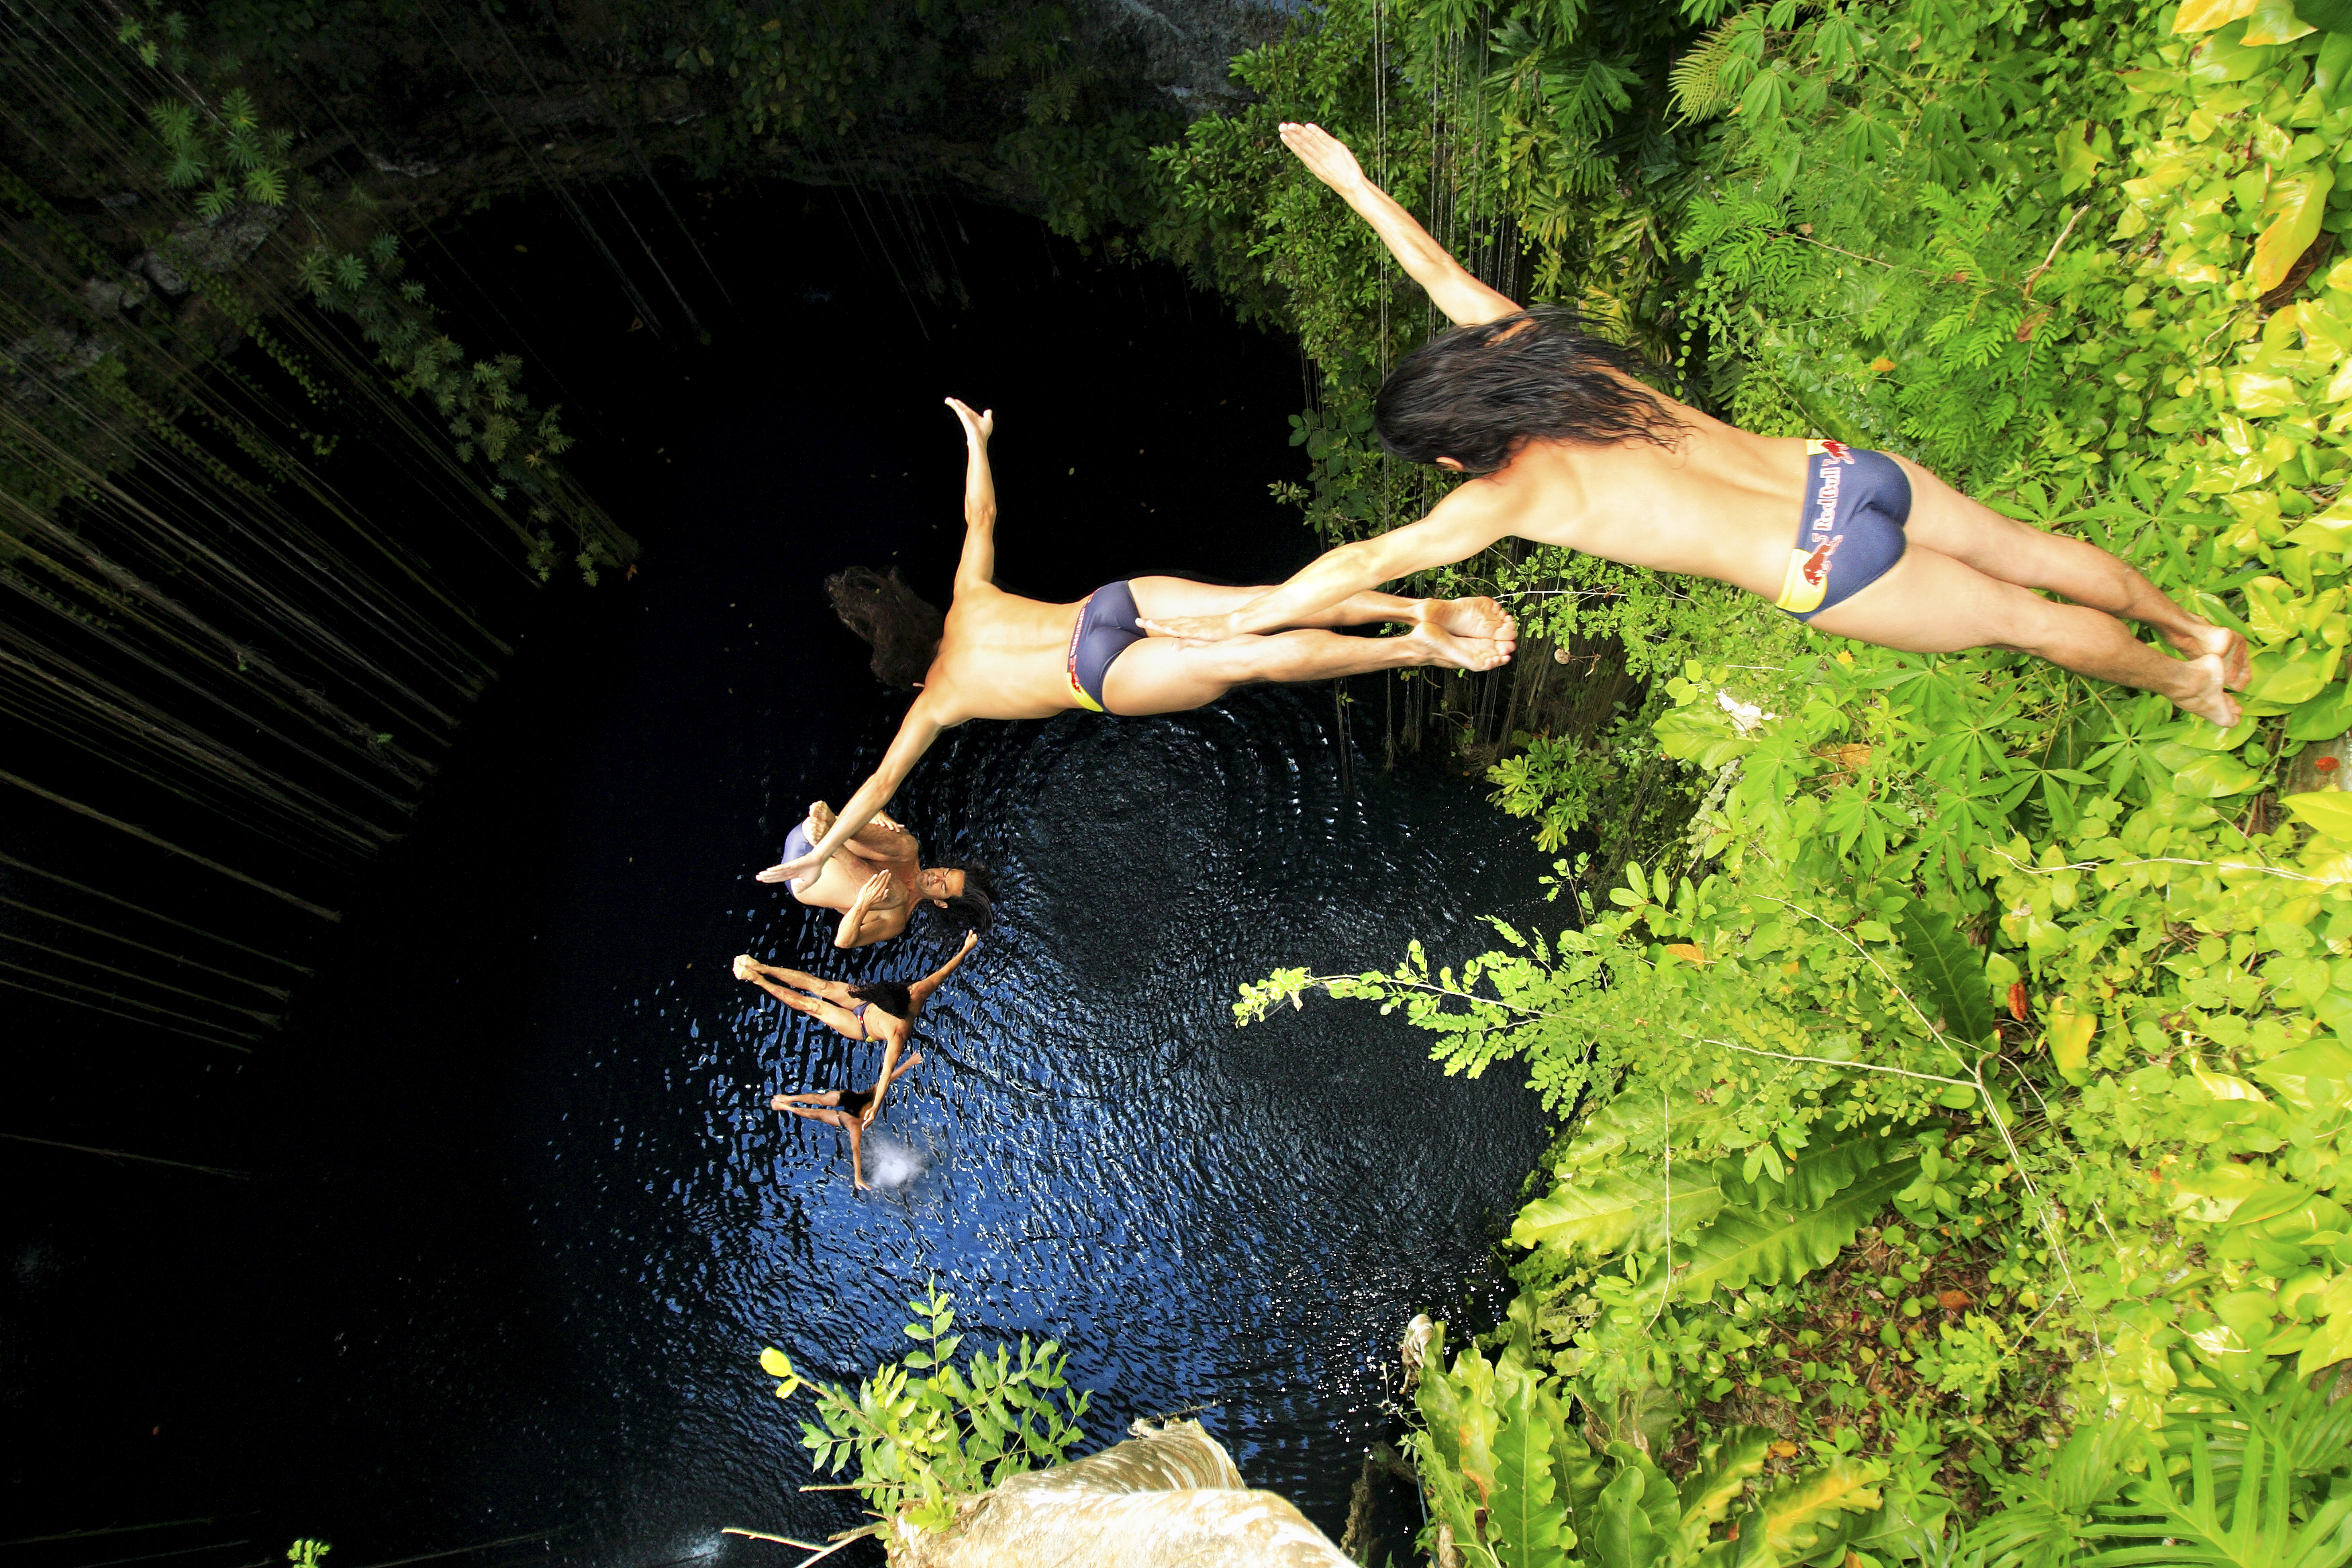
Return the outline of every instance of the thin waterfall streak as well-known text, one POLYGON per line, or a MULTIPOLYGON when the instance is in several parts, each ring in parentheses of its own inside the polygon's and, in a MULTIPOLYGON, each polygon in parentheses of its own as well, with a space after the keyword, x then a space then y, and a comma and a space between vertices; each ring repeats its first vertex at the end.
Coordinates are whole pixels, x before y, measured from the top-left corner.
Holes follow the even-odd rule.
POLYGON ((363 862, 368 855, 309 828, 297 818, 264 816, 251 811, 254 797, 247 792, 232 790, 221 795, 218 782, 201 774, 174 781, 139 764, 135 754, 116 747, 36 706, 32 710, 11 700, 7 689, 0 687, 0 711, 57 736, 68 743, 155 787, 160 793, 194 804, 266 839, 282 841, 289 826, 306 828, 305 844, 296 847, 325 864, 352 868, 363 862))
POLYGON ((183 954, 171 952, 18 900, 0 894, 0 905, 9 906, 44 919, 92 934, 119 946, 134 949, 184 966, 195 969, 260 992, 282 1002, 291 999, 289 991, 208 965, 183 954))
MULTIPOLYGON (((101 625, 83 625, 68 619, 79 629, 149 668, 162 678, 182 687, 278 744, 373 795, 404 813, 414 810, 414 799, 395 795, 243 710, 220 693, 189 678, 184 672, 137 647, 101 625)), ((423 776, 392 766, 380 747, 362 752, 350 736, 314 723, 320 732, 349 744, 414 790, 422 789, 423 776)), ((0 568, 0 582, 28 600, 64 617, 67 612, 31 591, 15 573, 0 568)))
MULTIPOLYGON (((0 968, 29 975, 43 983, 87 992, 110 1002, 226 1034, 232 1032, 207 1019, 141 1002, 103 988, 86 985, 0 958, 0 968)), ((45 996, 51 1000, 81 1005, 105 1013, 113 1009, 69 996, 41 991, 33 984, 0 975, 0 983, 45 996)), ((131 1015, 114 1014, 134 1024, 147 1021, 131 1015)), ((238 1037, 258 1042, 260 1035, 243 1035, 238 1037)), ((246 1046, 230 1046, 232 1049, 249 1050, 246 1046)))
MULTIPOLYGON (((174 632, 170 626, 142 615, 137 603, 127 604, 21 539, 17 546, 23 556, 114 613, 127 616, 139 629, 221 676, 233 672, 217 649, 203 647, 174 632)), ((366 738, 381 733, 327 704, 322 697, 305 689, 310 702, 294 702, 273 683, 254 688, 257 694, 281 711, 303 720, 321 732, 358 748, 366 738)), ((387 770, 404 777, 436 772, 434 765, 399 747, 382 748, 401 764, 396 767, 386 764, 387 770)), ((20 592, 46 602, 44 592, 25 583, 19 574, 8 573, 8 581, 20 592)), ((243 657, 236 645, 229 643, 229 657, 243 657)), ((58 613, 72 615, 69 605, 58 613)))
POLYGON ((44 668, 11 647, 22 635, 0 622, 0 668, 39 682, 40 687, 247 785, 255 793, 292 814, 309 815, 331 825, 341 818, 340 831, 350 833, 359 841, 371 835, 387 842, 394 835, 356 814, 244 755, 241 752, 136 698, 49 650, 34 646, 63 669, 44 668))
MULTIPOLYGON (((142 985, 178 995, 226 1011, 239 1014, 273 1027, 282 1021, 282 1015, 267 1013, 200 993, 160 982, 143 975, 5 931, 0 931, 0 941, 7 942, 137 982, 142 985)), ((52 975, 48 978, 62 984, 73 984, 61 976, 52 975)))
MULTIPOLYGON (((184 1169, 235 1180, 250 1180, 250 1173, 124 1151, 94 1147, 9 1131, 0 1131, 0 1139, 106 1157, 184 1169)), ((99 1531, 75 1532, 77 1537, 106 1533, 99 1531)), ((206 1520, 176 1522, 213 1522, 206 1520)), ((134 1532, 139 1527, 132 1527, 128 1532, 134 1532)), ((191 1550, 211 1550, 205 1547, 191 1550)))
POLYGON ((280 966, 305 976, 314 973, 310 968, 212 932, 173 917, 151 910, 120 897, 86 885, 23 860, 5 851, 0 851, 0 863, 115 905, 131 912, 280 966))
POLYGON ((341 912, 316 904, 220 863, 173 844, 135 825, 130 824, 51 791, 14 773, 0 769, 0 783, 6 783, 69 811, 114 828, 224 876, 277 898, 330 922, 341 922, 341 912))
MULTIPOLYGON (((6 975, 0 975, 0 985, 42 997, 47 1002, 60 1002, 68 1006, 78 1006, 130 1023, 135 1023, 145 1030, 162 1030, 166 1035, 180 1035, 227 1051, 236 1051, 242 1056, 251 1056, 262 1037, 257 1035, 246 1035, 241 1038, 255 1042, 243 1047, 231 1039, 223 1039, 217 1035, 201 1035, 153 1018, 141 1018, 134 1013, 121 1013, 96 1002, 82 1002, 79 996, 58 996, 56 992, 46 992, 36 985, 26 985, 23 980, 9 980, 6 975)), ((203 1026, 204 1018, 192 1018, 188 1022, 203 1026)))

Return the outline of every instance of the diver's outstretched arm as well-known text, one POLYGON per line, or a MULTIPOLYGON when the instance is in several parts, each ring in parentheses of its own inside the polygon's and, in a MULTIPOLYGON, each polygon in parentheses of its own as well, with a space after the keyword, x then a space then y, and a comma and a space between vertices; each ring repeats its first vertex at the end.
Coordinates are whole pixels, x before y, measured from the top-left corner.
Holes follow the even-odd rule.
POLYGON ((845 841, 863 828, 888 802, 904 779, 946 726, 940 716, 944 703, 928 692, 919 695, 877 770, 843 807, 833 826, 805 856, 759 872, 756 879, 766 883, 787 882, 822 868, 845 841))
POLYGON ((877 1114, 887 1092, 893 1084, 921 1064, 923 1058, 919 1051, 915 1052, 901 1064, 898 1060, 902 1043, 894 1038, 887 1047, 886 1052, 867 1109, 859 1120, 861 1126, 871 1122, 877 1114))
POLYGON ((955 580, 956 592, 960 595, 972 588, 992 586, 995 554, 993 531, 998 510, 987 447, 993 427, 992 410, 976 414, 960 400, 950 397, 945 401, 964 428, 968 447, 967 472, 963 509, 967 530, 955 580))
POLYGON ((1518 312, 1521 307, 1473 277, 1403 208, 1365 175, 1353 153, 1339 141, 1314 123, 1283 122, 1279 132, 1284 142, 1320 181, 1337 192, 1371 227, 1407 273, 1420 284, 1441 311, 1458 326, 1482 325, 1518 312))
POLYGON ((915 1010, 919 1012, 929 997, 963 961, 979 942, 978 932, 968 931, 962 947, 937 971, 911 984, 908 989, 915 1010))

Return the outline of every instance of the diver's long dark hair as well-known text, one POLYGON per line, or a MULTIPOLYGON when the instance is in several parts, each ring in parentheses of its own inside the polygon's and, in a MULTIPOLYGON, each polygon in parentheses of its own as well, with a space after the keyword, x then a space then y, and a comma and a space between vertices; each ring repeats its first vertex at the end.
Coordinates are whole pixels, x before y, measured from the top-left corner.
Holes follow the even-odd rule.
POLYGON ((944 631, 944 614, 908 589, 894 566, 886 575, 864 567, 851 567, 826 579, 824 587, 841 621, 874 647, 870 668, 886 685, 911 689, 924 681, 944 631))
POLYGON ((1685 427, 1662 398, 1621 378, 1656 373, 1640 357, 1588 331, 1581 317, 1570 308, 1538 306, 1486 324, 1446 331, 1408 354, 1381 385, 1374 405, 1379 435, 1388 452, 1423 464, 1452 457, 1472 473, 1490 473, 1504 467, 1528 440, 1540 438, 1589 446, 1640 438, 1670 449, 1679 445, 1685 427))
POLYGON ((858 1001, 874 1005, 900 1020, 911 1020, 915 1011, 908 985, 898 981, 851 982, 845 989, 858 1001))
POLYGON ((993 926, 993 900, 996 891, 992 872, 984 864, 975 861, 955 862, 934 862, 930 869, 963 871, 965 879, 963 892, 941 901, 924 900, 923 906, 932 916, 946 924, 954 935, 969 930, 985 936, 993 926))

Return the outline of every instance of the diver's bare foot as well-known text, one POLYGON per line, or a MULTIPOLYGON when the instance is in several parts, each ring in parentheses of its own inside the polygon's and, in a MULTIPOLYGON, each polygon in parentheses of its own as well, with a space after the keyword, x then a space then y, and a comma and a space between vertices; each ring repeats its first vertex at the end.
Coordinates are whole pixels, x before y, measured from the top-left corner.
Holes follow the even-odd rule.
POLYGON ((1478 596, 1453 599, 1433 599, 1422 601, 1422 622, 1456 637, 1516 643, 1516 626, 1511 616, 1491 597, 1478 596))
POLYGON ((2212 653, 2183 662, 2181 670, 2188 691, 2173 696, 2176 705, 2186 711, 2206 719, 2225 730, 2234 727, 2242 717, 2238 704, 2229 697, 2225 689, 2227 668, 2221 654, 2212 653))
POLYGON ((826 802, 820 800, 810 803, 805 825, 812 843, 819 842, 835 823, 835 814, 826 802))
POLYGON ((1425 622, 1415 626, 1402 640, 1423 656, 1414 661, 1422 665, 1442 665, 1470 671, 1484 671, 1496 668, 1508 661, 1509 652, 1505 645, 1491 639, 1456 637, 1425 622))
POLYGON ((733 977, 740 981, 751 981, 761 967, 749 954, 739 954, 734 958, 732 968, 733 977))
POLYGON ((2251 658, 2245 639, 2234 631, 2190 617, 2193 629, 2183 634, 2165 633, 2168 642, 2190 659, 2208 654, 2221 659, 2224 686, 2231 690, 2242 689, 2251 679, 2251 658))

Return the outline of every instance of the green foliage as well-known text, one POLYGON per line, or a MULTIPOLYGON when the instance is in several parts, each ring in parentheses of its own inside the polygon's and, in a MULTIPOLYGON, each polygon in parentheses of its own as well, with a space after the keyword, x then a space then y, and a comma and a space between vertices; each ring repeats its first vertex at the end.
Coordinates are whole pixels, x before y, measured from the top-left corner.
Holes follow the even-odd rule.
POLYGON ((300 1539, 293 1542, 286 1556, 294 1568, 320 1568, 324 1559, 332 1547, 329 1542, 312 1539, 300 1539))
MULTIPOLYGON (((1467 563, 1454 579, 1550 592, 1535 633, 1617 631, 1664 703, 1642 727, 1698 807, 1686 837, 1657 837, 1558 934, 1502 928, 1493 952, 1344 977, 1285 970, 1242 992, 1242 1022, 1317 990, 1404 1011, 1451 1072, 1512 1060, 1578 1134, 1516 1225, 1527 1363, 1564 1378, 1587 1418, 1624 1432, 1772 1402, 1871 1442, 1917 1509, 1974 1508, 2019 1473, 1996 1444, 1964 1500, 1922 1455, 2080 1415, 2086 1435, 2153 1431, 2351 1360, 2352 808, 2310 756, 2352 727, 2345 399, 2352 398, 2352 264, 2329 261, 2352 216, 2338 155, 2352 141, 2352 30, 2332 7, 2094 0, 2074 7, 1693 1, 1676 25, 1588 8, 1552 21, 1339 1, 1245 63, 1274 116, 1320 118, 1459 251, 1501 237, 1536 297, 1569 298, 1668 360, 1686 395, 1762 434, 1827 435, 1905 451, 2030 527, 2082 537, 2131 562, 2168 595, 2247 636, 2255 658, 2245 721, 2229 731, 2015 654, 1915 655, 1827 640, 1717 588, 1587 563, 1467 563), (1510 66, 1465 94, 1417 40, 1461 38, 1508 63, 1546 26, 1550 125, 1532 134, 1510 66), (1853 1367, 1806 1360, 1798 1323, 1816 1290, 1881 1328, 1853 1367), (1974 1258, 1981 1278, 1925 1298, 1879 1261, 1895 1236, 1974 1258), (1938 1401, 1915 1429, 1891 1389, 1938 1401), (1382 76, 1374 26, 1400 39, 1382 76)), ((1324 408, 1298 427, 1318 466, 1307 505, 1328 537, 1379 531, 1426 505, 1428 481, 1381 468, 1357 429, 1369 374, 1427 325, 1351 224, 1246 121, 1195 128, 1168 159, 1202 263, 1247 305, 1270 283, 1326 373, 1324 408)), ((2149 1478, 2094 1503, 2071 1481, 2053 1509, 2207 1544, 2168 1557, 2145 1531, 2080 1547, 2119 1562, 2334 1561, 2316 1492, 2204 1478, 2177 1445, 2149 1478)), ((1625 765, 1589 739, 1533 737, 1493 780, 1549 847, 1621 807, 1625 765)), ((1606 1554, 1653 1551, 1623 1483, 1606 1554)))
MULTIPOLYGON (((856 1490, 886 1520, 901 1515, 928 1531, 946 1528, 958 1499, 975 1495, 1034 1467, 1058 1465, 1079 1437, 1090 1394, 1068 1392, 1063 1373, 1068 1358, 1051 1339, 1034 1345, 1023 1335, 1016 1354, 1006 1346, 971 1355, 960 1370, 952 1357, 961 1342, 950 1299, 934 1287, 908 1305, 916 1319, 903 1331, 921 1347, 880 1368, 853 1394, 839 1386, 814 1384, 818 1419, 803 1423, 803 1442, 818 1472, 836 1475, 856 1461, 856 1490)), ((802 1386, 783 1352, 770 1348, 761 1357, 761 1369, 780 1380, 778 1397, 789 1397, 802 1386)))
POLYGON ((421 282, 401 279, 404 266, 396 237, 386 232, 357 252, 316 248, 304 257, 297 277, 320 306, 354 319, 402 395, 427 399, 445 425, 457 462, 483 471, 482 500, 526 546, 529 563, 544 582, 561 556, 551 530, 560 523, 573 536, 573 562, 589 585, 597 584, 600 570, 632 559, 635 544, 573 481, 558 458, 572 443, 561 427, 561 405, 537 410, 520 384, 521 361, 512 354, 468 363, 463 347, 439 330, 421 282))

